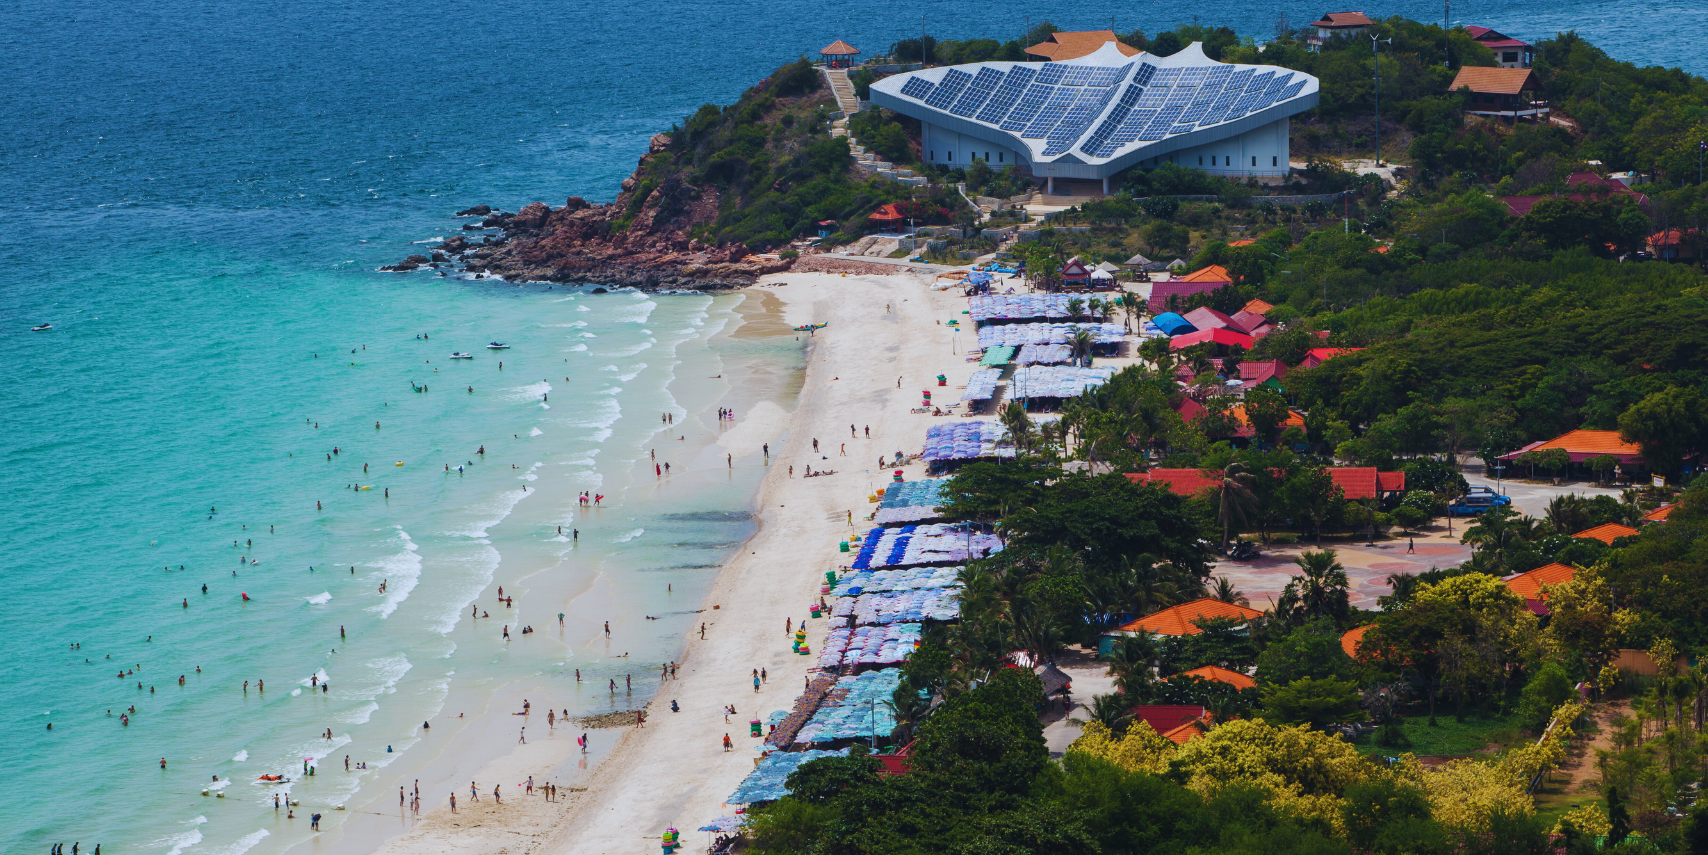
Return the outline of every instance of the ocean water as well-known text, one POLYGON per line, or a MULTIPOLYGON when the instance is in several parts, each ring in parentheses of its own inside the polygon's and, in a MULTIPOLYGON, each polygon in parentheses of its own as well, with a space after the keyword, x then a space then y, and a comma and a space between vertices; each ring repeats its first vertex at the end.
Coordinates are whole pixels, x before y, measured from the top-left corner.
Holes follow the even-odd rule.
MULTIPOLYGON (((629 5, 568 2, 254 5, 199 2, 12 4, 0 37, 0 194, 14 215, 0 285, 1 488, 9 506, 0 534, 0 574, 14 615, 0 629, 0 734, 10 785, 0 804, 0 852, 34 852, 74 839, 112 853, 267 853, 308 843, 307 822, 279 823, 257 775, 367 761, 367 774, 323 775, 291 785, 304 814, 373 798, 395 785, 383 768, 419 750, 419 722, 521 685, 552 684, 552 703, 590 712, 644 704, 649 680, 615 698, 593 686, 675 656, 719 563, 751 531, 750 500, 764 467, 750 455, 724 466, 712 410, 789 403, 801 353, 793 338, 732 338, 739 296, 611 294, 375 270, 458 230, 459 207, 611 199, 654 133, 706 102, 722 103, 781 62, 841 37, 872 52, 923 27, 943 39, 1014 33, 1045 17, 1069 28, 1166 29, 1193 16, 1262 36, 1281 13, 1297 24, 1325 10, 1282 3, 1132 4, 662 3, 637 16, 629 5), (597 510, 577 504, 582 490, 606 495, 597 510), (652 452, 675 473, 655 478, 652 452)), ((1531 40, 1574 27, 1618 56, 1703 71, 1692 45, 1708 11, 1676 1, 1607 7, 1573 0, 1456 4, 1453 16, 1531 40), (1676 37, 1652 38, 1658 20, 1676 37)), ((1436 19, 1438 6, 1406 2, 1368 12, 1436 19)))

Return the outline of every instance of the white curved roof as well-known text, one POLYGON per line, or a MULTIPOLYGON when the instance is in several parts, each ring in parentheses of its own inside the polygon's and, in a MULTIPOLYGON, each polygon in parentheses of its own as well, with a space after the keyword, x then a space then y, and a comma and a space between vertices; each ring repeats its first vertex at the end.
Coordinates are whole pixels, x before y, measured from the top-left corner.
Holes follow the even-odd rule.
POLYGON ((1060 62, 988 62, 915 71, 888 77, 871 85, 873 103, 931 123, 1026 151, 1034 164, 1063 163, 1102 165, 1120 168, 1144 158, 1225 138, 1316 106, 1319 82, 1310 75, 1275 67, 1226 64, 1208 60, 1198 42, 1167 58, 1144 53, 1127 58, 1110 42, 1092 54, 1060 62))

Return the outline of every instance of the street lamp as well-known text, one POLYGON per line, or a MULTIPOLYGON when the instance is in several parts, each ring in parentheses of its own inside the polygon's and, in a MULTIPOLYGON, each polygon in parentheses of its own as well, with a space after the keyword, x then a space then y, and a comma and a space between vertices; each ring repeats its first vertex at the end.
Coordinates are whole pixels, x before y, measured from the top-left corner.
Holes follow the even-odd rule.
POLYGON ((1501 474, 1506 467, 1505 465, 1497 462, 1496 464, 1490 467, 1495 471, 1497 479, 1497 493, 1504 495, 1501 486, 1501 474))
POLYGON ((1702 185, 1703 167, 1703 152, 1708 150, 1708 141, 1699 141, 1698 148, 1699 158, 1699 171, 1698 184, 1702 185))
POLYGON ((1393 43, 1391 38, 1383 39, 1374 33, 1370 35, 1372 41, 1374 74, 1373 100, 1375 107, 1375 139, 1376 147, 1375 166, 1381 167, 1380 131, 1379 98, 1379 42, 1393 43))

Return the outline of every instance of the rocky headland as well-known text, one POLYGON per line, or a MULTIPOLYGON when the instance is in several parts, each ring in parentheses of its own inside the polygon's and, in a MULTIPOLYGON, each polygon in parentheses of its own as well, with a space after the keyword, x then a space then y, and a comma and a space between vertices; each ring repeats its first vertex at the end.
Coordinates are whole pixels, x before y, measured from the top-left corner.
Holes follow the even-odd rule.
POLYGON ((428 255, 415 255, 380 269, 402 273, 426 267, 456 269, 511 281, 546 281, 658 290, 684 289, 707 290, 745 287, 764 274, 788 270, 791 261, 775 257, 755 257, 743 244, 707 245, 690 235, 694 228, 717 220, 721 192, 714 186, 693 186, 674 179, 655 184, 638 178, 650 158, 660 156, 670 144, 669 134, 655 134, 637 172, 624 181, 619 196, 610 204, 593 204, 573 195, 558 209, 536 201, 511 214, 483 204, 457 212, 458 217, 481 219, 461 226, 468 233, 451 236, 428 255))

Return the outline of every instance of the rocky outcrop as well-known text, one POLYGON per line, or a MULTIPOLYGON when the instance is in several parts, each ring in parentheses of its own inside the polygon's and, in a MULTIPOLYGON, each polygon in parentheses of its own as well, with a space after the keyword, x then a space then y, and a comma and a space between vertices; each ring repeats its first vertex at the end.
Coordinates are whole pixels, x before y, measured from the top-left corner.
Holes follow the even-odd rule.
MULTIPOLYGON (((438 251, 461 262, 466 271, 517 281, 544 281, 634 287, 648 290, 737 288, 752 284, 759 276, 789 269, 789 260, 754 258, 743 245, 709 246, 692 237, 694 228, 716 221, 721 197, 716 187, 690 185, 672 176, 659 183, 643 179, 648 159, 665 152, 672 138, 663 133, 654 135, 636 173, 623 182, 621 194, 611 204, 593 205, 576 195, 555 209, 537 201, 512 214, 479 205, 458 212, 458 216, 483 217, 479 224, 464 224, 463 230, 502 229, 503 234, 476 242, 459 233, 444 242, 438 251), (636 198, 642 187, 647 195, 636 198)), ((412 270, 431 261, 420 255, 383 270, 412 270)))

